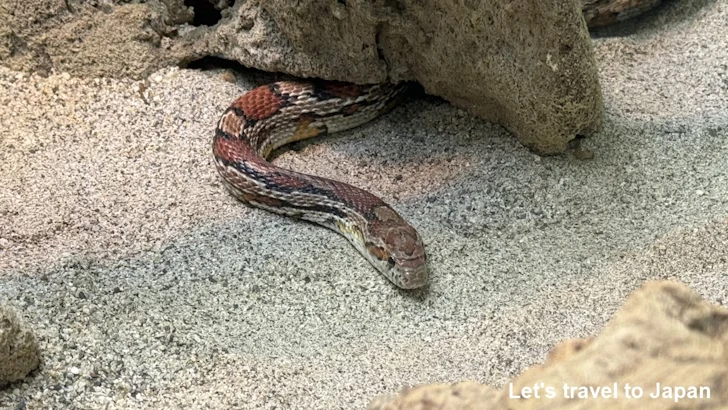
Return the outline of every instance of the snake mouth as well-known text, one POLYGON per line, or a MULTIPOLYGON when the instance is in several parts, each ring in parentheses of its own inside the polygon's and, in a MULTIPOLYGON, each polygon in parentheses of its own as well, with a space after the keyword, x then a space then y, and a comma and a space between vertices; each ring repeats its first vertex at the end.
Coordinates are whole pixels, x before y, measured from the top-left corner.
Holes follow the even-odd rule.
POLYGON ((414 258, 399 264, 397 271, 398 281, 396 282, 399 287, 403 289, 414 289, 422 287, 426 285, 428 281, 428 274, 425 257, 414 258))

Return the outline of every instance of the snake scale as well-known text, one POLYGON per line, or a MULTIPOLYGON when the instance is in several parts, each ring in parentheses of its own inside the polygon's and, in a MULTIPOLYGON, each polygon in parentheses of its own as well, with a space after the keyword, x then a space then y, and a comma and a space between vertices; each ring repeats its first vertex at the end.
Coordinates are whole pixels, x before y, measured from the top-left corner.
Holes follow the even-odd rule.
MULTIPOLYGON (((387 84, 361 85, 318 80, 277 82, 258 87, 236 99, 220 117, 213 141, 213 153, 216 167, 229 191, 238 199, 253 206, 276 213, 317 223, 341 233, 373 266, 398 287, 405 289, 419 288, 427 284, 428 276, 424 246, 418 232, 392 208, 373 194, 341 182, 284 169, 269 163, 266 159, 275 149, 288 143, 324 134, 349 129, 370 121, 388 110, 399 100, 407 85, 387 84)), ((584 0, 583 10, 586 21, 592 28, 620 21, 657 4, 661 0, 584 0)))

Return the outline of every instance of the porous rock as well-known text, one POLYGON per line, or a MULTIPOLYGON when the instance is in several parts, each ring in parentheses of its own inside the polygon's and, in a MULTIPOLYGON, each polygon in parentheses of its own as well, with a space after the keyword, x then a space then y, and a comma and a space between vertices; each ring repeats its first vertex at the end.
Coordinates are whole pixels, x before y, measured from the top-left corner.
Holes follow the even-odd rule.
POLYGON ((39 365, 39 352, 37 343, 34 336, 29 328, 23 323, 19 319, 16 313, 11 309, 5 306, 0 306, 0 387, 22 379, 39 365))
POLYGON ((524 144, 542 154, 560 153, 577 134, 589 134, 600 127, 603 108, 595 63, 579 0, 548 0, 540 2, 521 0, 498 2, 474 0, 381 1, 353 0, 309 0, 294 2, 283 0, 247 1, 231 9, 230 16, 208 33, 200 35, 216 54, 267 71, 279 71, 302 77, 317 77, 361 83, 414 80, 420 83, 427 93, 440 96, 471 113, 506 127, 524 144))
POLYGON ((672 282, 649 282, 631 295, 600 334, 592 339, 576 339, 559 344, 550 352, 544 364, 527 370, 496 394, 490 395, 490 387, 469 382, 452 385, 450 391, 459 385, 457 401, 453 401, 450 394, 443 393, 447 385, 437 384, 407 389, 392 398, 378 397, 369 406, 369 410, 460 409, 526 409, 547 408, 570 409, 619 409, 629 408, 652 409, 678 408, 685 409, 728 408, 728 310, 701 300, 698 296, 684 285, 672 282), (675 394, 679 388, 702 387, 703 397, 688 398, 686 390, 682 399, 649 396, 656 391, 657 382, 662 392, 668 386, 675 394), (572 387, 612 388, 617 385, 618 397, 580 398, 572 387), (539 398, 520 396, 523 389, 541 385, 539 398), (629 383, 630 389, 637 387, 644 389, 640 398, 626 396, 624 389, 629 383), (548 386, 554 387, 554 396, 549 398, 545 391, 548 386), (568 392, 565 396, 563 388, 566 383, 568 392), (469 407, 460 405, 467 402, 469 407))
MULTIPOLYGON (((278 0, 216 1, 212 20, 197 17, 181 0, 152 1, 139 4, 46 0, 0 0, 0 20, 8 22, 0 28, 0 61, 11 68, 43 72, 64 71, 76 75, 142 77, 163 66, 186 63, 209 55, 239 61, 246 66, 298 76, 366 83, 417 80, 429 94, 438 95, 480 117, 502 124, 516 135, 522 143, 543 154, 560 153, 577 134, 589 134, 600 127, 603 108, 594 59, 579 0, 509 1, 453 0, 377 0, 310 0, 298 1, 278 0)), ((197 10, 206 9, 204 0, 196 0, 197 10)))

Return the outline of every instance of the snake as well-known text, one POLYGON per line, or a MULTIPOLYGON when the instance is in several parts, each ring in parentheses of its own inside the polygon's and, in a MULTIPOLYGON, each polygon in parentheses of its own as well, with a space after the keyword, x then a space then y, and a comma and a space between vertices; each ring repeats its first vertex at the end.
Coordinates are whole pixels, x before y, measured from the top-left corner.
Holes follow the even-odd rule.
MULTIPOLYGON (((273 151, 288 143, 349 129, 370 121, 391 109, 400 99, 407 87, 406 83, 394 84, 386 83, 363 85, 314 79, 297 81, 279 81, 255 88, 236 99, 224 112, 217 123, 212 150, 216 167, 228 191, 240 201, 271 212, 316 223, 340 233, 380 272, 396 286, 403 289, 417 289, 428 283, 427 259, 422 239, 415 229, 390 206, 377 196, 354 186, 334 180, 296 172, 273 165, 267 159, 273 151)), ((591 28, 615 23, 634 16, 658 4, 661 0, 583 0, 582 11, 587 25, 591 28)))
POLYGON ((281 81, 257 87, 238 98, 225 110, 218 122, 213 140, 213 154, 216 167, 227 189, 237 199, 252 206, 283 215, 316 223, 342 234, 374 267, 400 289, 413 289, 423 287, 428 281, 427 260, 423 243, 419 234, 400 214, 378 197, 364 190, 342 182, 296 172, 274 165, 266 160, 274 150, 286 144, 320 135, 346 130, 368 122, 389 110, 399 101, 407 88, 407 83, 394 84, 386 83, 366 85, 317 80, 307 81, 281 81))

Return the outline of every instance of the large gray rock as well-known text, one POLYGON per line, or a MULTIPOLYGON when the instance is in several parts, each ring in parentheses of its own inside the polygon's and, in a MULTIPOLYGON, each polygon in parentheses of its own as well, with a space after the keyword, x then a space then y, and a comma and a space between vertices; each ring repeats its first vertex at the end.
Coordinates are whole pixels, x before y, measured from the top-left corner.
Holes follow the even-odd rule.
MULTIPOLYGON (((210 55, 238 61, 246 66, 303 77, 314 77, 363 83, 415 80, 422 84, 428 93, 438 95, 476 115, 507 127, 527 146, 544 155, 563 151, 571 138, 597 130, 601 124, 602 104, 595 64, 579 0, 509 1, 453 0, 305 0, 294 2, 283 0, 214 1, 197 0, 194 13, 182 0, 164 0, 135 4, 119 1, 99 3, 76 0, 0 0, 0 62, 14 69, 46 73, 55 70, 83 76, 120 76, 143 77, 163 66, 186 63, 210 55)), ((593 20, 606 7, 603 0, 587 0, 584 12, 593 20)), ((646 0, 608 0, 609 5, 623 8, 646 0)))
POLYGON ((307 0, 295 2, 284 0, 239 1, 231 6, 219 1, 220 19, 214 26, 190 26, 196 16, 180 1, 96 5, 88 2, 43 0, 0 0, 0 20, 9 22, 0 29, 0 61, 15 69, 48 72, 55 69, 77 75, 142 77, 163 66, 183 63, 211 55, 239 61, 247 66, 305 77, 314 77, 363 83, 409 80, 419 81, 428 93, 438 95, 476 115, 505 126, 526 145, 543 154, 560 153, 576 134, 593 132, 601 125, 602 103, 590 43, 578 0, 563 0, 494 2, 475 0, 380 1, 356 0, 307 0))
POLYGON ((37 343, 30 329, 24 324, 19 319, 13 310, 4 306, 0 306, 0 386, 22 379, 39 365, 39 352, 37 343))

